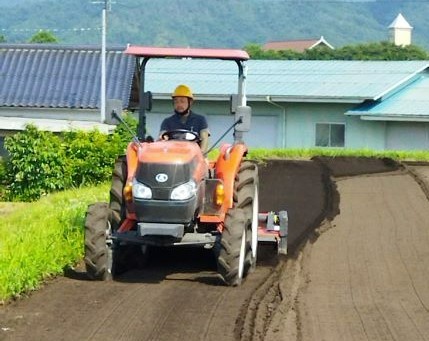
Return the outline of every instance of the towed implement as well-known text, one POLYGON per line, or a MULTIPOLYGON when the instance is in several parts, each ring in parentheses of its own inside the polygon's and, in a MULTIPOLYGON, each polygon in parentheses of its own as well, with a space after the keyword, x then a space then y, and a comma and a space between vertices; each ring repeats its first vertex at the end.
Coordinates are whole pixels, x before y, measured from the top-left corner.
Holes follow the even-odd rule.
MULTIPOLYGON (((246 159, 248 149, 243 140, 243 134, 250 130, 251 108, 246 105, 245 88, 245 62, 248 58, 246 51, 236 50, 161 48, 129 46, 124 53, 136 56, 140 79, 140 99, 139 120, 136 137, 127 147, 126 155, 118 158, 115 163, 110 194, 110 203, 96 203, 88 207, 85 224, 85 261, 88 277, 100 280, 110 279, 120 273, 124 265, 126 250, 132 246, 139 246, 144 257, 150 247, 183 246, 197 246, 212 249, 216 256, 218 272, 227 285, 239 285, 244 277, 256 266, 258 240, 264 242, 273 242, 277 244, 279 253, 287 253, 287 211, 259 213, 259 181, 257 164, 246 159), (209 162, 200 147, 198 134, 192 131, 180 130, 166 132, 169 139, 146 143, 145 134, 146 111, 151 109, 151 93, 144 91, 145 68, 150 59, 166 57, 219 59, 235 62, 238 67, 238 81, 237 104, 233 111, 235 120, 230 129, 234 129, 234 143, 221 145, 217 159, 209 162)), ((112 111, 112 119, 121 120, 120 116, 112 111)))

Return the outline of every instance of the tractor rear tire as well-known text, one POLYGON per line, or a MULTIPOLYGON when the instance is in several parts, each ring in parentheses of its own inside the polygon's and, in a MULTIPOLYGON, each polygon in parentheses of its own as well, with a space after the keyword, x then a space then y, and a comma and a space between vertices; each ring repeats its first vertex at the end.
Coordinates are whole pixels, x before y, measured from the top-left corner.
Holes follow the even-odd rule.
POLYGON ((248 234, 251 233, 251 221, 247 218, 244 210, 237 208, 232 208, 226 215, 223 232, 217 246, 218 252, 217 261, 218 271, 225 283, 229 286, 236 286, 241 284, 242 280, 246 275, 249 270, 251 264, 248 261, 251 248, 249 241, 248 234))
POLYGON ((126 216, 126 209, 125 202, 123 194, 123 190, 125 186, 127 177, 127 163, 126 156, 121 156, 116 159, 112 176, 112 182, 110 192, 110 201, 109 206, 111 210, 111 216, 110 220, 112 225, 112 230, 115 231, 119 228, 126 216))
POLYGON ((85 225, 85 258, 84 258, 87 274, 90 279, 97 280, 106 280, 111 279, 112 259, 112 255, 111 248, 108 244, 108 235, 110 226, 109 219, 110 210, 109 209, 107 203, 96 203, 89 206, 86 216, 85 225))
POLYGON ((250 263, 250 271, 254 270, 256 266, 257 250, 258 226, 259 200, 258 196, 259 182, 258 169, 255 163, 248 161, 243 161, 237 174, 234 187, 234 200, 236 203, 236 207, 243 209, 247 218, 252 222, 251 233, 247 234, 247 241, 250 245, 252 251, 247 254, 246 262, 250 263))

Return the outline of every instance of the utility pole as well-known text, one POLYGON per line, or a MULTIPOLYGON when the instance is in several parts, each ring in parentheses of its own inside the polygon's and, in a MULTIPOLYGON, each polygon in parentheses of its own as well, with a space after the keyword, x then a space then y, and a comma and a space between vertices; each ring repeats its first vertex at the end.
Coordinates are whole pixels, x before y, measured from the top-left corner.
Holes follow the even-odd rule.
POLYGON ((101 123, 104 123, 106 118, 106 42, 107 20, 107 11, 110 11, 110 0, 104 0, 104 6, 102 12, 102 33, 101 56, 101 86, 100 109, 100 119, 101 123))
POLYGON ((92 4, 98 4, 103 3, 102 18, 102 30, 101 53, 101 76, 100 109, 100 119, 101 123, 104 123, 106 119, 106 49, 107 15, 107 11, 111 11, 111 0, 104 0, 100 1, 93 1, 92 4))

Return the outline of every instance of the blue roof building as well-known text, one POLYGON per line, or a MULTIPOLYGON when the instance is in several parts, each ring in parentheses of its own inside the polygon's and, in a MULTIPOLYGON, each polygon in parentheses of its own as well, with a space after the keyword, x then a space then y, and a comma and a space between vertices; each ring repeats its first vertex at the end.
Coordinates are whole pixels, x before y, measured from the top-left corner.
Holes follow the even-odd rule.
MULTIPOLYGON (((379 150, 394 149, 429 149, 429 99, 427 88, 429 61, 306 61, 248 60, 247 99, 253 110, 252 127, 247 142, 254 147, 301 148, 321 147, 366 148, 379 150), (396 116, 386 110, 395 106, 397 111, 396 116)), ((198 100, 196 106, 208 116, 213 136, 219 136, 232 122, 232 117, 228 116, 228 95, 234 92, 236 85, 236 72, 234 64, 221 61, 203 60, 185 61, 170 59, 166 60, 152 60, 148 62, 146 89, 151 90, 158 101, 170 99, 170 93, 177 83, 186 83, 192 87, 198 100)), ((157 115, 148 114, 149 131, 155 131, 170 107, 168 101, 166 106, 155 105, 153 110, 157 115)))

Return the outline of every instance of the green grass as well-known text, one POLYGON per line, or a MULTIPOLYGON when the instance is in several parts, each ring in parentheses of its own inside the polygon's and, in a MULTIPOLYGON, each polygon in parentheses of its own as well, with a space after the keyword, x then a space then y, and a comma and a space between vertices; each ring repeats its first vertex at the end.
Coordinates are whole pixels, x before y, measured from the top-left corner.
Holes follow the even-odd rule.
POLYGON ((338 157, 360 157, 383 158, 390 158, 397 161, 429 161, 429 151, 421 150, 423 151, 375 151, 367 149, 350 149, 328 148, 316 148, 306 149, 250 149, 248 156, 251 159, 262 160, 268 158, 304 159, 309 159, 315 156, 338 157))
MULTIPOLYGON (((390 158, 397 161, 429 161, 429 151, 424 150, 416 151, 375 151, 368 149, 354 149, 332 148, 301 148, 279 149, 250 148, 247 157, 250 159, 258 160, 271 159, 309 159, 315 156, 338 157, 360 157, 383 158, 390 158)), ((216 149, 209 153, 208 158, 211 160, 216 160, 220 152, 216 149)))
POLYGON ((91 188, 81 188, 49 195, 34 203, 7 205, 3 203, 0 207, 6 210, 0 221, 0 302, 37 288, 44 279, 63 273, 65 268, 74 264, 83 258, 83 227, 85 214, 88 204, 99 201, 107 201, 109 188, 108 184, 91 188))

